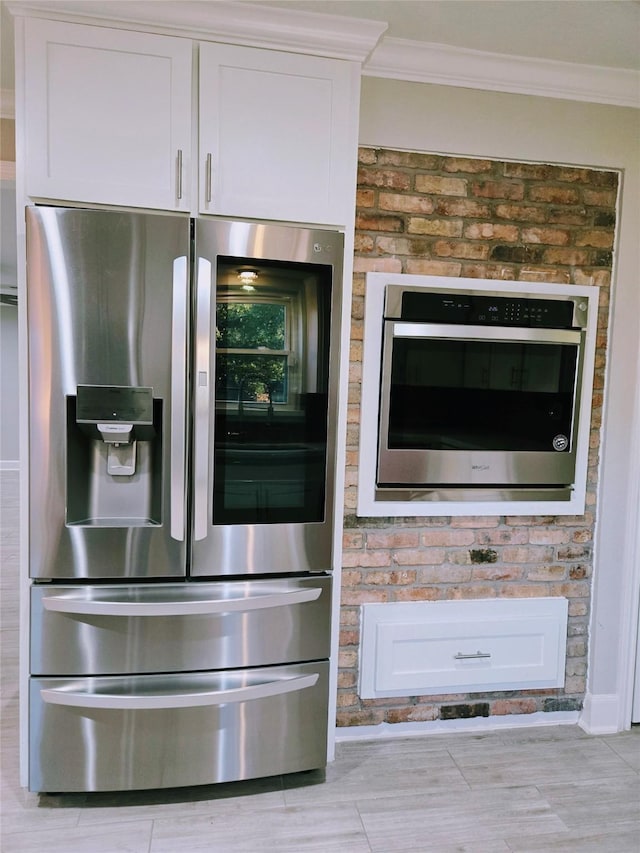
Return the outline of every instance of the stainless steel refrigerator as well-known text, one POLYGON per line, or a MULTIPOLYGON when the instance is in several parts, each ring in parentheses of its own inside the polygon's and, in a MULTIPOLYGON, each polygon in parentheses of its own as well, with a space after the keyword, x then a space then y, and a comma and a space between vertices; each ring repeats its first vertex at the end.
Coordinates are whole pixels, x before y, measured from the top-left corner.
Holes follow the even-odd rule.
POLYGON ((343 237, 337 232, 251 222, 192 219, 177 216, 39 206, 27 208, 27 298, 29 366, 29 520, 30 612, 29 788, 38 791, 92 791, 173 787, 252 778, 322 767, 326 761, 337 389, 343 237))

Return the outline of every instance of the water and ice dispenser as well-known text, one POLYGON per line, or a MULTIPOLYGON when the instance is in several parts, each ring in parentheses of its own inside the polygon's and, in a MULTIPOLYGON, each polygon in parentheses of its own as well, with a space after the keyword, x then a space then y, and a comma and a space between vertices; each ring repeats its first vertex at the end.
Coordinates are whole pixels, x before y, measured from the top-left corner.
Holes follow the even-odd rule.
POLYGON ((155 525, 161 523, 162 401, 154 398, 151 387, 125 386, 78 385, 76 395, 67 398, 67 525, 128 526, 155 525))

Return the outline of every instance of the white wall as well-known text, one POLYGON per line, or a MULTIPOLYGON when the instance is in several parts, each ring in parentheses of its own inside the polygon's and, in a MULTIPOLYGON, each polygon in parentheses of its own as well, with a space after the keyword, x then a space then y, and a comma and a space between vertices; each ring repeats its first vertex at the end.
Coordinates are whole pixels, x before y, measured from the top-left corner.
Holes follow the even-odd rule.
POLYGON ((629 108, 365 77, 362 88, 360 139, 362 145, 512 160, 579 165, 623 170, 623 177, 612 298, 605 419, 603 433, 596 538, 588 692, 583 725, 593 731, 617 730, 629 725, 631 710, 633 651, 637 631, 640 572, 635 554, 636 505, 640 478, 640 453, 630 439, 640 428, 633 404, 640 390, 640 277, 640 111, 629 108))
MULTIPOLYGON (((0 309, 0 468, 5 469, 17 467, 19 457, 18 398, 18 310, 16 306, 1 304, 0 309)), ((17 275, 15 212, 15 181, 0 181, 0 285, 4 291, 16 286, 17 275)))

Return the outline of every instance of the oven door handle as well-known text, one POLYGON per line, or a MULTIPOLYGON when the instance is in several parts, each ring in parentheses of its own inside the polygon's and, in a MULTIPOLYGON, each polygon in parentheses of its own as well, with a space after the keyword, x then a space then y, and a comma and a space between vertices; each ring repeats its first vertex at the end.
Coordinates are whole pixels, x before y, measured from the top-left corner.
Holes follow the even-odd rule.
POLYGON ((283 678, 254 685, 217 690, 196 689, 171 690, 161 693, 143 694, 93 693, 85 690, 66 687, 40 689, 40 696, 45 703, 78 708, 117 710, 137 710, 170 709, 204 707, 243 702, 277 696, 313 687, 318 682, 319 672, 306 675, 283 678))
POLYGON ((226 599, 205 599, 181 601, 143 601, 84 599, 79 596, 65 594, 61 596, 43 596, 42 602, 45 609, 49 611, 78 615, 135 617, 144 616, 183 616, 207 614, 212 615, 231 612, 241 612, 286 606, 313 601, 318 599, 322 591, 318 586, 303 589, 251 596, 226 599))
POLYGON ((515 341, 542 343, 554 343, 579 344, 583 334, 580 330, 548 329, 517 327, 470 326, 443 324, 386 321, 391 327, 391 333, 394 338, 425 338, 479 340, 510 342, 515 341))

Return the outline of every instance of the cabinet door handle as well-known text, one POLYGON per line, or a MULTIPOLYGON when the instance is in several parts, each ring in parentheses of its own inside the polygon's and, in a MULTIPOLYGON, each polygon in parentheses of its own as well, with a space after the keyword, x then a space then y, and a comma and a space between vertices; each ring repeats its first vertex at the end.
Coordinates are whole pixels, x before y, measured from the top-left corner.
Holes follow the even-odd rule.
POLYGON ((492 653, 487 653, 479 651, 474 652, 476 653, 463 653, 459 652, 454 655, 454 659, 459 660, 464 660, 486 658, 490 658, 492 653))
POLYGON ((177 199, 180 200, 182 199, 183 191, 183 154, 182 149, 178 149, 177 154, 177 199))
POLYGON ((212 154, 208 153, 206 157, 205 189, 205 199, 207 203, 210 203, 212 198, 212 154))

